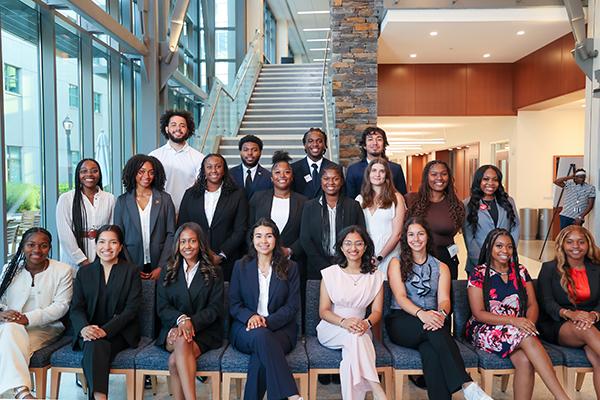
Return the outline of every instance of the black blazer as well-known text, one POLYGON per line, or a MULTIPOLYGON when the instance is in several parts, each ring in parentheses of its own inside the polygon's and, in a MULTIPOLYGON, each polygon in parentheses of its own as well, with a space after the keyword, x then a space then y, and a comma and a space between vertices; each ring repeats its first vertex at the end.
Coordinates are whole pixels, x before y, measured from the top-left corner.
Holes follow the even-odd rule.
MULTIPOLYGON (((131 347, 136 347, 140 338, 140 330, 138 318, 138 312, 141 301, 141 282, 138 269, 135 265, 121 260, 111 268, 111 287, 107 287, 108 291, 106 295, 109 302, 108 311, 113 315, 112 319, 101 327, 106 332, 109 339, 121 334, 131 347)), ((83 340, 79 333, 84 327, 94 322, 100 284, 102 279, 102 266, 97 258, 92 264, 79 268, 74 282, 73 293, 70 310, 70 318, 74 332, 72 344, 74 349, 81 349, 83 345, 83 340)))
MULTIPOLYGON (((292 191, 290 198, 290 207, 288 220, 283 230, 280 234, 283 246, 291 248, 294 256, 298 256, 302 254, 302 247, 300 241, 300 229, 303 206, 308 199, 304 196, 298 193, 292 191)), ((264 217, 271 218, 271 212, 274 194, 274 190, 270 189, 255 194, 251 199, 249 205, 249 220, 248 226, 252 227, 257 220, 264 217)))
MULTIPOLYGON (((249 190, 246 192, 248 200, 256 193, 264 190, 271 189, 273 186, 271 179, 271 175, 270 171, 264 168, 259 164, 257 167, 256 173, 249 190)), ((238 187, 245 190, 245 180, 246 178, 243 173, 242 163, 229 170, 232 177, 238 187)))
POLYGON ((211 278, 206 283, 200 270, 197 271, 189 287, 187 287, 182 263, 178 268, 176 280, 164 287, 164 279, 166 268, 162 269, 160 278, 157 284, 157 311, 162 327, 155 343, 161 346, 165 345, 166 340, 169 330, 176 326, 177 318, 183 314, 189 316, 194 327, 195 333, 194 339, 198 345, 202 353, 221 346, 223 341, 224 287, 221 268, 217 267, 217 279, 211 278))
MULTIPOLYGON (((332 265, 334 261, 332 257, 323 251, 322 246, 323 223, 322 218, 322 207, 319 197, 306 202, 303 209, 301 227, 301 242, 307 258, 307 278, 312 279, 321 280, 320 270, 332 265)), ((340 230, 351 225, 358 225, 366 229, 365 221, 363 211, 357 201, 343 196, 335 212, 343 212, 342 227, 339 227, 340 230)))
POLYGON ((305 157, 291 164, 294 178, 292 185, 293 191, 302 194, 309 199, 312 199, 321 195, 322 193, 320 178, 322 178, 323 170, 327 165, 335 163, 325 158, 323 158, 319 172, 319 180, 315 182, 311 180, 312 181, 307 182, 305 177, 311 177, 312 172, 307 161, 307 157, 305 157))
MULTIPOLYGON (((563 308, 574 310, 574 306, 568 299, 567 294, 560 284, 560 279, 556 265, 556 260, 544 262, 538 277, 538 295, 540 306, 540 322, 550 319, 556 321, 560 321, 559 310, 563 308)), ((585 265, 590 288, 590 300, 577 304, 577 309, 585 311, 596 311, 600 312, 600 265, 594 264, 586 259, 585 265)))
MULTIPOLYGON (((232 265, 234 261, 241 257, 247 226, 248 206, 244 190, 239 188, 229 193, 221 192, 211 224, 209 227, 204 208, 204 192, 199 194, 191 188, 184 193, 179 212, 178 227, 187 222, 197 222, 208 236, 210 247, 216 254, 224 253, 226 257, 223 267, 232 265)), ((224 279, 229 280, 226 274, 224 279)))
MULTIPOLYGON (((292 261, 288 271, 287 280, 280 280, 273 268, 269 285, 269 293, 268 308, 269 314, 266 318, 267 322, 267 328, 273 331, 284 331, 292 343, 296 343, 298 328, 296 321, 296 316, 300 308, 300 283, 297 265, 292 261)), ((248 320, 257 313, 259 293, 258 268, 256 259, 251 259, 246 262, 239 260, 235 263, 229 290, 230 313, 233 318, 230 333, 231 342, 235 345, 235 339, 241 330, 245 330, 248 320)))
MULTIPOLYGON (((175 227, 175 209, 171 197, 168 193, 152 189, 152 201, 150 213, 150 252, 151 264, 153 268, 165 266, 172 250, 172 244, 175 227)), ((135 190, 118 196, 114 211, 114 223, 122 229, 124 236, 124 246, 131 261, 139 267, 144 266, 144 254, 141 223, 138 207, 135 198, 135 190)))

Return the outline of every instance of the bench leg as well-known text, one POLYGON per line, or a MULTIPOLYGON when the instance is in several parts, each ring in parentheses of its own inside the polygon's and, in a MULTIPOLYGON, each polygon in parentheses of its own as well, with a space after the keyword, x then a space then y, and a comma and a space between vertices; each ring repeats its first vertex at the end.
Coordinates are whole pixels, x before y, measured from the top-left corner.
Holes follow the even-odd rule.
POLYGON ((53 400, 58 398, 61 375, 61 372, 57 371, 55 368, 51 368, 51 391, 50 396, 53 400))
MULTIPOLYGON (((135 371, 133 370, 128 370, 125 374, 126 383, 127 391, 127 400, 135 400, 135 384, 136 386, 135 377, 135 371)), ((143 385, 143 379, 141 379, 142 383, 143 385)))
POLYGON ((47 375, 47 369, 43 368, 39 369, 36 369, 34 374, 35 380, 35 388, 36 398, 45 399, 46 397, 47 375))
POLYGON ((135 399, 138 400, 143 400, 145 375, 141 372, 136 372, 135 375, 135 399))
POLYGON ((570 368, 565 368, 565 372, 564 374, 566 382, 565 381, 565 386, 564 386, 567 393, 571 398, 575 398, 576 378, 576 374, 577 374, 575 370, 570 368))
POLYGON ((223 380, 222 387, 223 385, 222 394, 222 399, 225 400, 230 400, 230 391, 231 379, 229 375, 224 373, 222 378, 223 380))
POLYGON ((384 388, 386 395, 387 398, 389 399, 393 398, 394 388, 393 371, 391 367, 385 369, 383 374, 384 388))
POLYGON ((481 375, 481 385, 483 390, 490 396, 492 395, 493 385, 493 380, 494 376, 492 371, 484 370, 482 370, 481 375))
POLYGON ((310 369, 309 374, 309 399, 314 400, 318 399, 317 398, 317 393, 318 377, 318 373, 310 369))
POLYGON ((407 383, 407 375, 406 375, 399 371, 396 371, 395 376, 396 374, 395 385, 395 400, 403 400, 404 394, 404 390, 407 383))
POLYGON ((299 387, 300 396, 304 398, 306 400, 308 400, 309 387, 309 383, 308 374, 304 374, 299 377, 300 389, 299 387))

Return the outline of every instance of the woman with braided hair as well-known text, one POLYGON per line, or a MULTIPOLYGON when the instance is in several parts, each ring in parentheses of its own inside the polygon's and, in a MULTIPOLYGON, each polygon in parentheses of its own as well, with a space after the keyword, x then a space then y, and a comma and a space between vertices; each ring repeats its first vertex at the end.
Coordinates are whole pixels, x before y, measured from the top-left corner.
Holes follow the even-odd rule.
POLYGON ((221 346, 223 338, 223 296, 224 286, 221 268, 212 264, 209 254, 210 250, 204 233, 199 225, 193 222, 188 222, 180 226, 175 233, 170 259, 165 268, 163 268, 157 288, 157 308, 162 327, 159 335, 155 343, 172 353, 168 362, 171 380, 171 389, 176 400, 184 399, 189 400, 196 398, 195 382, 196 368, 196 359, 202 354, 210 350, 221 346))
POLYGON ((569 398, 557 379, 552 363, 538 337, 539 333, 535 325, 539 311, 531 278, 524 266, 519 263, 514 240, 507 229, 495 228, 488 234, 483 244, 479 262, 468 278, 468 297, 472 315, 466 325, 466 337, 475 347, 503 358, 509 358, 516 370, 514 377, 514 398, 519 400, 532 398, 536 371, 545 384, 556 399, 561 400, 569 398))
POLYGON ((561 231, 556 240, 555 260, 543 263, 538 282, 539 296, 542 306, 538 325, 542 338, 552 343, 570 347, 583 348, 593 368, 593 379, 596 396, 600 399, 600 249, 596 245, 592 236, 586 228, 578 225, 571 225, 561 231))
POLYGON ((502 173, 495 165, 484 165, 477 169, 474 175, 470 191, 471 195, 464 202, 467 215, 463 227, 463 235, 468 254, 466 269, 468 275, 477 263, 483 242, 489 231, 495 228, 504 228, 510 231, 515 243, 519 242, 519 219, 514 201, 506 192, 502 183, 502 173))
POLYGON ((31 384, 29 369, 29 360, 33 352, 52 342, 65 330, 60 320, 68 311, 73 288, 72 268, 68 265, 48 258, 51 247, 52 235, 44 228, 34 227, 24 233, 16 253, 4 268, 0 284, 0 397, 35 398, 30 394, 31 384), (5 393, 10 389, 12 393, 5 393))
POLYGON ((427 163, 424 167, 421 184, 417 193, 409 193, 406 197, 408 209, 408 217, 423 217, 431 230, 432 255, 447 265, 450 269, 451 279, 457 279, 459 261, 457 256, 458 248, 454 241, 454 237, 463 225, 465 213, 463 204, 458 198, 455 191, 452 172, 446 161, 434 160, 427 163))

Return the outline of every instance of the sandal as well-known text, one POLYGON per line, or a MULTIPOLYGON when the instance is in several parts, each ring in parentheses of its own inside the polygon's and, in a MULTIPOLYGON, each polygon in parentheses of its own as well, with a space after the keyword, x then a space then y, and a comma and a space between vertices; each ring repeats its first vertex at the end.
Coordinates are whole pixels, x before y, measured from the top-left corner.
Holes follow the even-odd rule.
POLYGON ((30 390, 27 386, 21 386, 14 389, 14 398, 17 399, 24 399, 30 396, 32 397, 30 390))

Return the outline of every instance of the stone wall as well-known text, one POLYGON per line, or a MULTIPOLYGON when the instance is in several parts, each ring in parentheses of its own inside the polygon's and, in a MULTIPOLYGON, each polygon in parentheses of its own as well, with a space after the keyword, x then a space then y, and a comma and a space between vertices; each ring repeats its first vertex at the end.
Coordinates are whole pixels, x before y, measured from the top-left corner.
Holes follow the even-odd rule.
POLYGON ((340 163, 347 165, 359 159, 360 153, 357 143, 363 130, 368 126, 376 125, 377 119, 377 63, 378 9, 381 5, 381 0, 330 0, 331 54, 331 70, 333 95, 335 100, 336 127, 339 131, 340 163))

